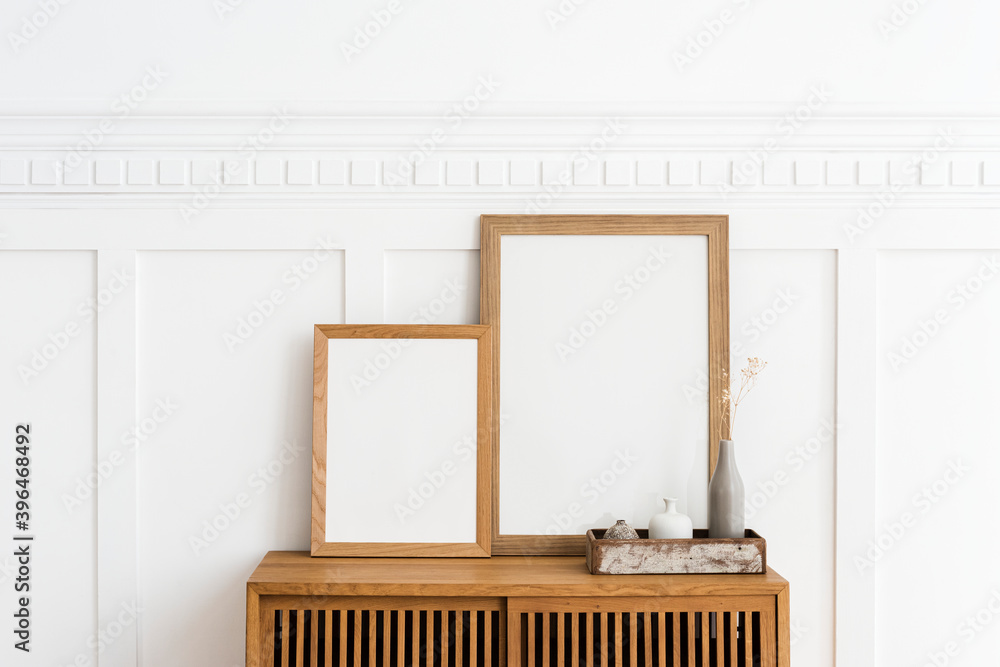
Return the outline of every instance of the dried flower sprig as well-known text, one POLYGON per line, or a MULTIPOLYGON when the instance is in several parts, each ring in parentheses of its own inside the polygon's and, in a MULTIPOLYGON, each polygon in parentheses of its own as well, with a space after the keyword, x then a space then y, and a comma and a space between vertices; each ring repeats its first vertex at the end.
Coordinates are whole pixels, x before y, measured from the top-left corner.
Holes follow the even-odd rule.
POLYGON ((722 383, 723 385, 722 394, 724 430, 727 434, 727 439, 732 439, 733 430, 735 425, 736 412, 739 405, 756 385, 759 376, 767 366, 767 362, 762 360, 758 357, 748 357, 746 366, 740 370, 739 386, 734 395, 733 389, 736 383, 736 379, 730 379, 727 372, 723 371, 722 383))

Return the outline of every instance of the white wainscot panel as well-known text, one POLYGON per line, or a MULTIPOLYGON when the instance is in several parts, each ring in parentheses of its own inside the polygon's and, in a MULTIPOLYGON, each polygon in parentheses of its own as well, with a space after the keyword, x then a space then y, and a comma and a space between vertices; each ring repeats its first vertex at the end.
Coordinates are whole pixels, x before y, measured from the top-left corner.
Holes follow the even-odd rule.
POLYGON ((344 322, 344 256, 342 251, 283 250, 279 251, 151 251, 138 254, 138 389, 137 421, 143 438, 139 445, 139 563, 142 606, 140 660, 145 667, 184 665, 211 667, 244 664, 245 580, 266 551, 273 549, 309 549, 310 508, 313 324, 344 322))
MULTIPOLYGON (((95 474, 96 382, 96 254, 89 251, 10 251, 0 251, 0 414, 0 440, 4 443, 0 482, 5 498, 4 516, 14 522, 15 478, 15 427, 20 423, 30 424, 29 527, 24 532, 7 523, 3 535, 8 546, 12 534, 35 537, 18 545, 28 545, 30 560, 28 581, 21 581, 13 546, 5 547, 0 558, 0 584, 4 592, 0 606, 7 623, 7 640, 0 651, 0 664, 46 665, 93 664, 96 659, 96 492, 100 485, 114 483, 115 464, 103 462, 104 479, 95 474), (30 597, 30 654, 15 649, 12 631, 17 597, 30 597), (31 586, 28 590, 15 591, 15 584, 31 586)), ((106 308, 114 308, 113 297, 106 300, 106 308)))
POLYGON ((756 530, 768 540, 768 563, 793 583, 791 600, 792 664, 826 667, 834 665, 834 614, 835 438, 836 254, 832 251, 736 251, 731 252, 731 323, 732 373, 736 376, 749 356, 758 356, 769 362, 756 387, 738 409, 734 426, 738 465, 745 481, 747 526, 756 530))
POLYGON ((878 401, 877 512, 880 531, 856 562, 860 576, 875 577, 877 601, 877 664, 928 664, 985 665, 995 661, 1000 652, 1000 523, 996 520, 997 472, 1000 468, 1000 449, 993 424, 1000 402, 998 333, 1000 325, 1000 251, 895 251, 879 253, 878 401))
POLYGON ((479 251, 475 250, 391 250, 385 252, 385 322, 408 324, 478 324, 480 320, 479 309, 480 275, 479 251))

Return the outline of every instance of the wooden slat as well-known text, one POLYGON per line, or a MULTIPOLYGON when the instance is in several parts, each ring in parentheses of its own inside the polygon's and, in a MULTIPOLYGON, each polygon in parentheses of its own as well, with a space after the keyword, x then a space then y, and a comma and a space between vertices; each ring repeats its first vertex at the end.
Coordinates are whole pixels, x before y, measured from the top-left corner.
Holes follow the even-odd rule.
POLYGON ((745 636, 744 642, 745 644, 745 667, 754 667, 753 660, 753 632, 754 612, 744 612, 745 622, 744 630, 745 636))
MULTIPOLYGON (((508 636, 507 620, 507 616, 501 613, 498 616, 499 629, 498 634, 501 639, 498 649, 499 659, 499 666, 508 665, 507 648, 507 642, 503 639, 508 636)), ((511 667, 515 667, 512 663, 511 667)))
POLYGON ((383 659, 382 663, 384 667, 391 667, 391 617, 393 612, 387 609, 382 612, 383 626, 383 639, 382 643, 383 659))
POLYGON ((440 646, 441 657, 440 660, 442 667, 448 667, 449 663, 450 612, 446 610, 441 610, 441 623, 440 646))
POLYGON ((249 583, 246 592, 247 607, 246 612, 246 626, 245 663, 246 667, 262 667, 265 663, 273 661, 273 658, 264 659, 262 647, 264 643, 262 632, 266 624, 262 622, 263 618, 260 606, 260 597, 249 583))
POLYGON ((281 667, 288 667, 289 663, 290 642, 289 633, 289 620, 290 612, 287 610, 281 610, 281 633, 282 637, 281 644, 281 667))
POLYGON ((508 611, 506 615, 506 634, 504 631, 504 614, 500 614, 500 637, 507 637, 507 641, 501 641, 498 647, 500 655, 500 664, 509 667, 521 667, 522 664, 521 659, 525 652, 521 650, 521 614, 508 611), (510 653, 510 662, 505 661, 506 653, 510 653), (507 652, 507 646, 508 642, 513 650, 507 652))
POLYGON ((725 617, 728 613, 723 612, 715 614, 716 626, 716 658, 715 663, 716 667, 725 667, 724 658, 725 660, 725 617))
POLYGON ((659 648, 658 663, 659 667, 666 667, 666 654, 667 650, 666 639, 667 635, 666 630, 666 612, 659 612, 658 617, 658 635, 659 639, 658 644, 659 648))
POLYGON ((574 612, 571 616, 571 625, 570 636, 572 641, 571 648, 571 664, 575 666, 579 666, 579 614, 574 612))
MULTIPOLYGON (((484 642, 484 667, 492 667, 492 620, 493 612, 487 610, 484 614, 484 628, 483 632, 484 642)), ((518 634, 518 643, 520 643, 520 625, 516 627, 518 634)))
POLYGON ((375 667, 377 658, 377 647, 378 643, 377 624, 377 617, 379 612, 375 610, 368 611, 369 619, 368 635, 369 651, 369 661, 368 663, 370 667, 375 667))
MULTIPOLYGON (((644 644, 645 648, 645 664, 652 665, 652 635, 653 631, 651 623, 651 615, 649 612, 645 612, 644 619, 644 623, 643 627, 645 640, 644 644)), ((633 665, 637 665, 639 663, 633 663, 633 665)))
POLYGON ((478 610, 472 610, 470 613, 470 644, 469 667, 479 667, 478 654, 478 610))
POLYGON ((614 616, 615 620, 615 667, 622 667, 623 663, 623 644, 622 619, 622 612, 615 612, 614 616))
POLYGON ((586 651, 586 665, 589 667, 593 667, 594 663, 593 649, 594 645, 594 632, 593 613, 587 612, 586 615, 586 636, 587 640, 586 651))
POLYGON ((607 667, 608 663, 608 651, 610 643, 608 636, 608 617, 606 613, 600 613, 601 625, 601 667, 607 667))
POLYGON ((634 612, 629 612, 629 623, 630 627, 629 634, 630 665, 637 665, 637 657, 638 653, 637 648, 637 614, 634 612))
POLYGON ((695 656, 696 623, 696 617, 695 612, 687 612, 688 626, 688 664, 690 667, 694 667, 696 663, 695 656))
POLYGON ((274 610, 265 611, 264 618, 264 628, 263 647, 264 655, 261 664, 270 667, 273 663, 275 632, 274 610))
POLYGON ((333 663, 333 610, 327 609, 324 613, 325 639, 324 651, 325 665, 328 667, 332 667, 333 663))
POLYGON ((557 644, 557 665, 561 666, 565 664, 565 614, 559 613, 557 616, 557 630, 556 634, 557 644))
POLYGON ((396 616, 396 667, 403 667, 406 663, 406 612, 401 609, 393 612, 396 616))
POLYGON ((412 667, 419 667, 420 631, 420 610, 412 610, 411 621, 412 634, 411 647, 412 651, 411 660, 412 667))
POLYGON ((354 667, 360 667, 362 663, 362 652, 363 632, 362 628, 363 618, 363 612, 356 609, 354 616, 354 650, 353 654, 354 660, 354 667))
POLYGON ((730 650, 729 661, 729 667, 738 667, 737 661, 738 659, 737 629, 739 617, 739 612, 731 612, 726 614, 730 622, 729 641, 730 650))
POLYGON ((676 667, 680 667, 681 663, 681 655, 682 651, 681 640, 681 636, 680 613, 676 612, 672 612, 673 648, 673 665, 676 667))
POLYGON ((542 616, 542 667, 550 667, 550 614, 545 612, 542 616))
POLYGON ((776 641, 777 635, 775 616, 773 612, 763 612, 760 614, 761 624, 760 640, 761 646, 761 667, 776 667, 777 663, 776 641))
POLYGON ((435 642, 433 628, 433 622, 434 612, 429 609, 427 610, 426 625, 425 663, 426 667, 433 667, 434 661, 434 646, 435 642))
POLYGON ((776 644, 777 658, 779 667, 790 667, 790 609, 789 590, 787 586, 776 595, 776 644))
POLYGON ((463 657, 464 643, 463 639, 464 625, 464 611, 456 611, 456 638, 455 643, 456 647, 455 660, 455 667, 463 667, 463 657))
POLYGON ((536 640, 535 615, 530 613, 526 615, 527 625, 527 656, 528 658, 527 667, 535 667, 535 650, 536 640))
POLYGON ((318 643, 319 625, 319 610, 311 610, 310 614, 311 618, 310 654, 310 667, 319 667, 318 643))
POLYGON ((709 645, 710 639, 709 614, 706 612, 702 612, 701 617, 702 621, 701 625, 702 629, 702 667, 709 667, 710 653, 709 645))
POLYGON ((340 625, 340 647, 339 649, 340 667, 347 667, 347 647, 348 643, 347 610, 341 609, 339 611, 340 625))
POLYGON ((304 653, 304 618, 305 612, 301 610, 296 612, 296 639, 295 643, 296 659, 296 665, 303 665, 304 653))

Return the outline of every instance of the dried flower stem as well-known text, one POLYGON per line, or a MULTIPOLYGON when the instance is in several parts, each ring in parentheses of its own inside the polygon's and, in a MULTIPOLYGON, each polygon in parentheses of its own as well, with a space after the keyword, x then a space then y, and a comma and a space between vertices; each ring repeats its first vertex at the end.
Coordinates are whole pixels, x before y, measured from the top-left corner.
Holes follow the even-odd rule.
POLYGON ((739 386, 734 396, 733 389, 736 380, 731 380, 724 370, 722 379, 723 383, 722 399, 724 410, 724 429, 727 434, 727 439, 732 439, 735 422, 736 412, 739 405, 756 385, 758 377, 768 363, 757 357, 747 358, 747 364, 740 372, 739 386))

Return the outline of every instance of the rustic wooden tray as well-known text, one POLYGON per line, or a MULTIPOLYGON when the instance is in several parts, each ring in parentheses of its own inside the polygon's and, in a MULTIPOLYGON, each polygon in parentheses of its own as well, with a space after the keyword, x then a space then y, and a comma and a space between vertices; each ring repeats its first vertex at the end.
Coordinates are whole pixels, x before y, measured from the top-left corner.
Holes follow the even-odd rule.
MULTIPOLYGON (((753 530, 747 529, 744 538, 708 538, 708 529, 695 529, 693 539, 674 539, 654 540, 648 539, 648 530, 639 529, 640 540, 600 540, 592 529, 587 532, 587 545, 586 560, 589 571, 593 574, 704 574, 708 573, 749 574, 766 573, 766 541, 753 530)), ((603 536, 604 530, 595 531, 603 536)))

